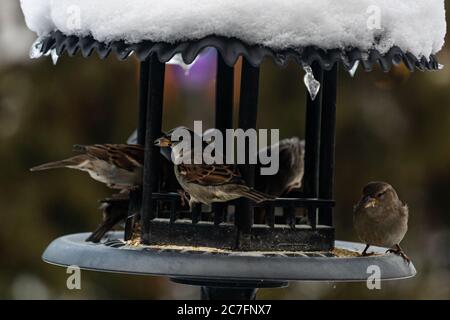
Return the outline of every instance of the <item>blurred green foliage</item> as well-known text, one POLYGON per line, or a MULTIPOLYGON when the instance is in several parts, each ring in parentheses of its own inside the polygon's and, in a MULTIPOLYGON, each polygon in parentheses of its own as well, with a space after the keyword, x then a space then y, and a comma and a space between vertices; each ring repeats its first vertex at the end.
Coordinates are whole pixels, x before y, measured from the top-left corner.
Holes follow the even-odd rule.
MULTIPOLYGON (((70 58, 63 56, 56 67, 46 58, 35 61, 23 61, 0 65, 0 200, 2 222, 0 226, 0 298, 196 298, 198 293, 195 288, 180 286, 161 278, 82 272, 82 291, 67 291, 65 270, 42 263, 40 256, 51 240, 64 234, 93 230, 99 221, 98 200, 111 193, 106 187, 89 179, 86 174, 69 170, 59 170, 31 174, 27 169, 37 164, 70 156, 73 143, 123 143, 136 126, 138 63, 133 57, 122 63, 111 57, 101 62, 96 56, 89 59, 70 58)), ((386 74, 378 70, 368 74, 359 69, 354 79, 341 69, 339 79, 335 197, 337 201, 335 216, 337 239, 357 241, 352 225, 352 206, 357 200, 364 184, 372 180, 385 180, 394 185, 402 198, 410 207, 410 229, 402 245, 419 270, 415 279, 384 283, 381 291, 367 291, 365 284, 353 283, 292 284, 290 288, 281 290, 262 290, 259 298, 450 298, 450 213, 450 67, 438 72, 409 74, 402 66, 386 74)), ((267 60, 262 67, 258 127, 263 128, 281 128, 281 137, 303 136, 304 126, 305 92, 302 80, 303 72, 294 63, 282 70, 267 60)), ((203 120, 211 126, 214 114, 214 71, 201 86, 188 85, 190 76, 183 80, 175 65, 167 68, 164 129, 179 125, 192 125, 192 120, 203 120)), ((450 66, 450 50, 445 50, 438 55, 442 64, 450 66)))

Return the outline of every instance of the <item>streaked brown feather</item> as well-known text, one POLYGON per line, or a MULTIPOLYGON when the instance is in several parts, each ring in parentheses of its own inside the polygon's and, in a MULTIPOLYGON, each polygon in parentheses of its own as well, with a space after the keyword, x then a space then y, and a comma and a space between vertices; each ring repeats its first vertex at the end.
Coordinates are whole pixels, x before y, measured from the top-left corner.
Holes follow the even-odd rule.
POLYGON ((177 166, 177 170, 179 170, 180 175, 182 175, 185 181, 189 183, 196 183, 201 185, 210 186, 216 186, 231 183, 236 183, 238 184, 243 183, 242 178, 236 166, 232 165, 208 165, 204 164, 200 165, 186 164, 181 164, 177 166))
POLYGON ((105 144, 103 145, 97 144, 89 146, 80 146, 78 145, 74 146, 74 150, 77 151, 82 152, 95 158, 101 160, 111 163, 122 169, 129 171, 133 171, 137 167, 142 166, 144 161, 144 148, 139 145, 115 144, 105 144))

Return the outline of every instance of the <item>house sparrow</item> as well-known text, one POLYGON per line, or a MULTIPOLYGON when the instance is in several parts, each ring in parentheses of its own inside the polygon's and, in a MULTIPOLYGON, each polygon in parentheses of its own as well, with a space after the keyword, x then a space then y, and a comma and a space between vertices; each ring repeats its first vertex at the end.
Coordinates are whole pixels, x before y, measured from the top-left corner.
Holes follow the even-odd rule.
POLYGON ((256 169, 255 188, 260 191, 278 197, 289 192, 294 189, 300 189, 302 185, 302 180, 304 172, 305 141, 295 137, 284 139, 273 145, 259 150, 259 154, 263 153, 267 155, 267 149, 270 148, 270 152, 274 152, 275 148, 278 147, 279 157, 279 171, 274 175, 261 175, 259 169, 261 166, 259 163, 256 169))
POLYGON ((59 168, 70 168, 88 172, 93 179, 104 183, 109 187, 115 189, 132 189, 142 184, 142 171, 144 159, 144 148, 138 145, 116 144, 97 144, 92 146, 75 145, 73 150, 82 154, 63 160, 44 164, 30 169, 30 171, 38 171, 59 168))
MULTIPOLYGON (((252 189, 246 185, 236 165, 224 164, 174 164, 175 175, 182 188, 190 195, 189 206, 192 208, 195 203, 202 203, 208 205, 214 202, 224 202, 236 199, 241 197, 245 197, 259 203, 265 201, 274 199, 274 197, 252 189)), ((175 128, 164 135, 155 141, 155 145, 161 147, 169 147, 171 148, 174 159, 180 159, 185 157, 189 157, 193 160, 200 155, 195 154, 195 150, 189 149, 186 154, 182 154, 184 150, 175 147, 181 142, 171 140, 174 131, 180 128, 175 128)), ((192 131, 188 130, 193 138, 194 134, 192 131)))
POLYGON ((128 217, 129 209, 129 193, 129 192, 116 194, 109 198, 107 198, 101 201, 101 205, 99 209, 102 211, 102 222, 97 228, 85 241, 97 243, 100 242, 103 237, 107 232, 111 230, 118 224, 123 221, 128 217))
POLYGON ((399 245, 407 232, 408 214, 408 207, 399 199, 397 194, 393 187, 387 183, 383 182, 372 182, 364 187, 362 197, 354 209, 353 217, 355 229, 359 237, 367 245, 361 255, 365 256, 370 245, 392 248, 387 251, 400 255, 409 263, 410 259, 405 254, 399 245))
MULTIPOLYGON (((284 139, 275 144, 259 150, 258 154, 268 154, 268 148, 270 153, 276 152, 278 148, 279 160, 279 169, 277 173, 273 175, 263 175, 259 172, 262 164, 258 163, 255 171, 255 189, 262 192, 278 197, 288 194, 292 191, 301 189, 304 170, 305 141, 301 140, 297 137, 291 137, 293 138, 284 139)), ((267 218, 267 210, 263 207, 258 207, 254 209, 254 219, 256 224, 264 224, 267 218)), ((302 212, 302 209, 296 207, 295 211, 302 212)))

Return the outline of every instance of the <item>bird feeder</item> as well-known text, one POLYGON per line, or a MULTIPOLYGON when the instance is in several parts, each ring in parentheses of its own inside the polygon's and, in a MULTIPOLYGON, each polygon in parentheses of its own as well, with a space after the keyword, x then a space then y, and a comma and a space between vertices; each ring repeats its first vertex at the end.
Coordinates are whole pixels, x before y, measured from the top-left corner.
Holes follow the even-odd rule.
MULTIPOLYGON (((269 36, 264 40, 259 29, 244 28, 252 18, 245 16, 236 18, 234 22, 245 30, 221 27, 219 14, 206 6, 204 14, 197 17, 189 10, 183 10, 185 34, 175 31, 176 36, 169 41, 170 35, 150 31, 158 30, 148 26, 153 20, 138 14, 143 30, 132 38, 125 23, 119 24, 118 31, 105 35, 95 25, 83 24, 72 31, 55 18, 33 46, 32 55, 73 56, 80 54, 86 58, 96 53, 102 60, 112 54, 122 61, 133 55, 140 61, 138 143, 146 147, 142 190, 132 192, 130 203, 130 216, 140 216, 142 246, 130 249, 125 242, 128 232, 111 232, 99 245, 85 242, 87 234, 67 235, 52 242, 43 255, 44 261, 59 265, 76 265, 86 269, 115 272, 166 276, 177 282, 202 286, 202 298, 255 298, 256 288, 287 286, 288 281, 367 281, 367 266, 375 264, 382 268, 382 279, 408 278, 415 274, 414 266, 404 262, 401 257, 385 253, 386 249, 375 247, 376 256, 358 257, 357 251, 361 252, 365 244, 336 241, 333 225, 336 113, 336 97, 338 85, 338 67, 352 74, 359 67, 368 73, 377 67, 386 73, 402 62, 409 71, 429 71, 441 69, 435 56, 438 46, 434 43, 432 49, 425 48, 426 28, 434 23, 420 18, 423 24, 403 26, 392 22, 379 32, 369 31, 360 33, 361 17, 366 17, 366 7, 349 5, 339 0, 340 5, 349 6, 348 31, 356 33, 353 42, 346 37, 346 32, 336 32, 336 39, 329 30, 318 28, 317 33, 310 33, 310 39, 301 40, 303 24, 297 25, 286 17, 288 25, 268 27, 269 36), (305 113, 305 170, 302 193, 257 205, 245 200, 214 204, 211 208, 197 206, 190 212, 181 212, 177 191, 161 189, 161 155, 153 143, 162 131, 162 120, 167 115, 163 109, 165 66, 175 55, 181 55, 185 64, 191 64, 205 48, 217 49, 215 106, 209 111, 215 113, 215 127, 222 131, 232 127, 234 72, 241 72, 238 127, 244 130, 257 127, 260 66, 264 59, 271 59, 281 67, 294 60, 306 73, 307 99, 297 104, 305 113), (266 214, 265 224, 254 224, 254 209, 258 205, 264 207, 266 214), (300 223, 295 214, 295 208, 306 208, 309 223, 300 223), (209 15, 202 35, 195 34, 195 25, 209 15), (410 48, 406 37, 415 33, 417 45, 410 48), (234 208, 234 219, 225 219, 230 207, 234 208), (235 65, 242 57, 242 66, 240 70, 235 65), (292 37, 282 42, 286 34, 292 37), (274 212, 283 212, 281 217, 274 212)), ((339 28, 347 25, 331 13, 337 1, 314 7, 311 1, 292 0, 292 9, 299 21, 313 13, 324 25, 334 18, 339 28)), ((94 10, 98 21, 110 19, 113 25, 118 18, 108 10, 83 7, 83 2, 73 2, 84 10, 94 10)), ((241 170, 247 184, 253 186, 255 179, 253 165, 243 165, 241 170)), ((44 13, 31 13, 23 8, 30 28, 40 19, 48 19, 44 13)), ((386 20, 397 13, 396 6, 379 3, 386 20)), ((53 3, 40 11, 64 12, 65 6, 53 3)), ((422 1, 440 19, 441 5, 438 0, 432 5, 422 1)), ((169 19, 173 0, 158 6, 168 6, 166 24, 178 23, 169 19)), ((276 21, 283 9, 277 6, 271 18, 276 21)), ((420 13, 410 10, 408 21, 413 21, 420 13)), ((232 6, 232 1, 223 8, 225 16, 232 6)), ((139 9, 137 2, 130 2, 132 9, 139 9)), ((97 1, 102 8, 107 1, 97 1)), ((268 1, 261 1, 261 5, 270 5, 268 1)), ((151 7, 146 13, 153 17, 151 7)))

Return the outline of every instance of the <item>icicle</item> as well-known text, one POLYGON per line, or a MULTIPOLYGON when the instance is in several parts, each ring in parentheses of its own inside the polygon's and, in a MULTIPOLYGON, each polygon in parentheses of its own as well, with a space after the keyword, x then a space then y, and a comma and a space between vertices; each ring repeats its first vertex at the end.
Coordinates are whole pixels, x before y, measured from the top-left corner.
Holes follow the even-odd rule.
POLYGON ((355 62, 352 67, 349 71, 350 76, 353 77, 354 77, 359 66, 359 60, 355 61, 355 62))
POLYGON ((320 90, 320 86, 321 86, 320 82, 315 79, 311 66, 305 64, 304 66, 303 64, 303 68, 305 72, 304 81, 305 86, 306 86, 312 100, 314 101, 318 94, 320 90))
POLYGON ((43 39, 42 37, 38 37, 34 42, 31 47, 29 53, 29 57, 32 59, 37 59, 43 56, 42 50, 43 44, 43 39))
POLYGON ((55 65, 56 65, 58 61, 59 57, 59 55, 57 53, 56 49, 52 49, 50 52, 51 58, 54 66, 55 65))
POLYGON ((167 63, 167 64, 172 65, 176 65, 180 67, 184 70, 186 76, 188 76, 191 68, 194 66, 201 54, 197 55, 197 56, 194 61, 190 64, 186 64, 183 59, 181 54, 179 53, 175 55, 174 56, 171 60, 170 59, 167 63))

